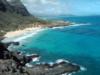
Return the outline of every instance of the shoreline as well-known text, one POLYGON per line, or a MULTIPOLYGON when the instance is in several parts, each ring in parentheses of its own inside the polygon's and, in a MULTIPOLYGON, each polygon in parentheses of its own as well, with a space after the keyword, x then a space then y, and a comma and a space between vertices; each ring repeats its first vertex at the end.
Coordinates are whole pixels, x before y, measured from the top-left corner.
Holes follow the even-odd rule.
MULTIPOLYGON (((6 42, 12 42, 13 41, 13 42, 18 42, 29 37, 31 37, 31 36, 35 35, 43 30, 45 30, 45 28, 51 28, 52 29, 60 28, 61 29, 65 27, 70 27, 71 26, 71 27, 74 27, 74 26, 80 26, 80 25, 84 25, 84 24, 76 24, 76 23, 70 23, 70 24, 66 24, 66 25, 52 25, 52 24, 46 25, 44 24, 44 25, 41 25, 39 24, 37 25, 37 27, 29 27, 29 28, 26 28, 22 30, 20 29, 18 30, 7 32, 3 37, 5 37, 1 39, 2 41, 6 43, 6 42), (28 35, 28 36, 27 36, 28 35)), ((85 24, 86 25, 86 24, 85 24)))
POLYGON ((25 39, 25 37, 22 36, 29 34, 30 35, 34 35, 41 31, 42 30, 46 28, 50 28, 64 26, 69 26, 74 24, 75 23, 61 21, 56 21, 58 22, 53 22, 45 24, 40 23, 36 23, 36 25, 32 27, 29 27, 24 29, 20 29, 13 31, 9 31, 5 33, 7 34, 5 34, 1 37, 6 37, 0 40, 2 41, 3 40, 7 40, 7 39, 11 41, 12 40, 13 42, 14 38, 18 38, 19 39, 14 41, 20 41, 21 39, 25 39), (23 38, 20 39, 19 37, 23 37, 23 38))
POLYGON ((56 29, 62 29, 66 27, 72 27, 81 26, 89 24, 90 26, 90 23, 84 23, 86 24, 80 23, 78 23, 66 21, 54 21, 56 22, 46 23, 47 24, 39 23, 37 22, 36 24, 31 26, 32 27, 28 27, 23 29, 19 29, 14 31, 9 31, 5 33, 7 34, 2 35, 4 36, 0 36, 1 37, 0 40, 1 41, 6 42, 4 43, 9 42, 13 42, 11 41, 15 42, 20 41, 27 38, 32 36, 43 30, 47 29, 45 28, 56 29))
POLYGON ((6 38, 18 37, 19 36, 24 35, 30 32, 37 32, 35 31, 42 29, 39 27, 33 27, 31 28, 26 28, 22 30, 11 31, 6 33, 4 36, 6 38))
MULTIPOLYGON (((52 63, 45 62, 41 63, 43 62, 37 63, 33 65, 28 62, 29 63, 25 63, 25 67, 24 65, 22 68, 24 67, 26 72, 27 71, 30 75, 34 75, 32 74, 37 75, 39 74, 37 73, 44 74, 49 75, 47 74, 53 75, 58 74, 56 75, 60 74, 64 75, 62 74, 68 74, 68 75, 82 71, 83 71, 87 70, 85 68, 81 66, 70 62, 66 60, 60 59, 57 60, 52 63), (38 68, 38 70, 35 69, 38 68), (42 67, 42 71, 41 69, 42 67)), ((19 30, 8 32, 3 36, 7 38, 4 38, 10 40, 8 39, 9 37, 11 41, 12 43, 12 41, 16 43, 17 42, 19 42, 24 39, 34 35, 41 31, 42 30, 46 29, 44 28, 48 28, 52 29, 54 27, 56 26, 54 26, 51 28, 52 27, 38 27, 26 28, 22 30, 19 30), (16 39, 12 40, 12 38, 13 38, 16 37, 16 39)), ((16 58, 20 57, 18 58, 20 58, 22 55, 20 56, 20 54, 18 54, 16 58)), ((59 26, 57 26, 55 27, 62 27, 60 26, 65 27, 65 26, 61 25, 59 26)), ((2 64, 3 66, 5 62, 5 61, 2 62, 4 62, 3 64, 1 62, 0 64, 2 64)), ((34 58, 34 60, 37 60, 37 58, 34 58)), ((15 65, 16 66, 18 65, 13 62, 15 65)), ((21 69, 15 69, 19 71, 21 69)), ((68 25, 66 26, 71 26, 72 25, 68 25)), ((10 62, 8 59, 7 62, 10 62)), ((27 56, 26 56, 27 58, 29 57, 27 56)), ((16 62, 19 63, 20 63, 20 62, 16 62)), ((23 60, 22 58, 21 62, 22 60, 23 60)), ((14 61, 16 61, 15 59, 14 61)), ((11 74, 13 74, 12 72, 11 74)))
POLYGON ((17 75, 15 74, 20 75, 59 75, 63 74, 61 75, 66 74, 68 75, 82 71, 86 71, 86 68, 77 64, 76 64, 64 59, 58 59, 51 63, 50 61, 49 63, 44 61, 45 62, 41 62, 37 60, 40 59, 40 55, 36 54, 27 55, 22 53, 19 51, 10 51, 6 48, 8 47, 5 47, 5 44, 1 43, 0 44, 0 50, 1 48, 0 53, 0 67, 1 65, 0 71, 2 74, 3 75, 10 73, 8 74, 11 75, 17 75), (33 64, 30 62, 35 62, 38 61, 38 63, 33 64))
POLYGON ((30 28, 26 28, 22 30, 11 31, 6 33, 3 37, 6 37, 1 40, 1 41, 5 43, 10 42, 18 42, 27 38, 33 35, 35 35, 44 29, 41 27, 34 27, 30 28), (27 35, 29 36, 26 36, 27 35))

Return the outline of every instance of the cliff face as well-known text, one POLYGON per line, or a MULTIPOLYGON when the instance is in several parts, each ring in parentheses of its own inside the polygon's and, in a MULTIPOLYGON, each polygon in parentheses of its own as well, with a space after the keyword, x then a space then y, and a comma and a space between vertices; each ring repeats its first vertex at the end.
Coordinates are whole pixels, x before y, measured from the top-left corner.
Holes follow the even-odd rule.
POLYGON ((45 22, 45 21, 40 19, 36 17, 31 15, 27 10, 21 1, 22 0, 0 0, 0 36, 4 36, 3 35, 7 33, 5 32, 14 31, 20 29, 24 29, 25 28, 34 26, 35 23, 40 22, 45 22))
POLYGON ((14 12, 18 14, 20 14, 24 16, 29 16, 30 15, 26 8, 25 7, 20 0, 0 0, 0 11, 6 12, 7 11, 12 12, 10 13, 14 12))
POLYGON ((22 3, 21 0, 0 0, 0 37, 4 35, 5 33, 9 31, 13 31, 19 29, 23 29, 31 26, 29 25, 32 24, 38 20, 38 19, 33 16, 30 15, 30 14, 22 3))

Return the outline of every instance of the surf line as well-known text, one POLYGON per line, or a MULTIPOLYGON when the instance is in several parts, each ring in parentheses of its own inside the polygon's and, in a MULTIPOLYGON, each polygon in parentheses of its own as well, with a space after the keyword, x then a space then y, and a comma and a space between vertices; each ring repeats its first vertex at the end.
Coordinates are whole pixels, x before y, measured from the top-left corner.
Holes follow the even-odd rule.
POLYGON ((15 42, 21 41, 26 39, 27 38, 31 37, 39 33, 40 32, 44 31, 46 29, 41 29, 34 31, 30 33, 24 35, 13 40, 15 42))

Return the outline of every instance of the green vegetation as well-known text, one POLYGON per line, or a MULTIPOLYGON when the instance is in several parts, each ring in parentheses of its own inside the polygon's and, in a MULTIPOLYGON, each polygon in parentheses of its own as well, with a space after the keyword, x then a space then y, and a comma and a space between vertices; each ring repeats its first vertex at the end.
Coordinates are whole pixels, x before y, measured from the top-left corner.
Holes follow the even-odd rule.
POLYGON ((6 32, 20 29, 23 29, 27 27, 31 27, 35 25, 35 23, 42 23, 43 24, 47 22, 45 21, 40 19, 33 16, 23 16, 19 14, 8 12, 0 12, 0 36, 4 35, 6 32))
POLYGON ((6 32, 13 31, 21 29, 24 29, 28 27, 36 27, 40 25, 43 27, 51 27, 49 28, 53 27, 62 26, 60 25, 65 26, 67 26, 73 24, 70 22, 65 22, 61 20, 62 21, 48 20, 43 20, 39 18, 32 16, 33 15, 27 16, 23 16, 20 14, 13 12, 15 13, 8 12, 4 12, 0 11, 0 36, 3 36, 6 32))

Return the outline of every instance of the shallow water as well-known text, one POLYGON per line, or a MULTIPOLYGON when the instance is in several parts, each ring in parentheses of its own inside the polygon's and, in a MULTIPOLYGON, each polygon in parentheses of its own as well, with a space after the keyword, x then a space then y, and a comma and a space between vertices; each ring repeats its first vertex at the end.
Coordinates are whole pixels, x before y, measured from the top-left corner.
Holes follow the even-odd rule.
POLYGON ((76 17, 77 18, 62 18, 65 20, 71 20, 75 22, 84 23, 88 23, 90 24, 85 24, 77 26, 66 27, 62 28, 51 29, 45 30, 41 32, 37 35, 33 37, 28 38, 23 42, 24 46, 22 46, 18 49, 24 51, 27 53, 37 53, 41 55, 41 61, 47 61, 47 62, 51 61, 55 61, 57 59, 66 59, 70 61, 78 64, 83 66, 87 68, 87 71, 83 72, 76 73, 75 75, 96 75, 100 74, 100 22, 100 17, 94 16, 92 17, 80 17, 80 19, 76 17))

